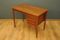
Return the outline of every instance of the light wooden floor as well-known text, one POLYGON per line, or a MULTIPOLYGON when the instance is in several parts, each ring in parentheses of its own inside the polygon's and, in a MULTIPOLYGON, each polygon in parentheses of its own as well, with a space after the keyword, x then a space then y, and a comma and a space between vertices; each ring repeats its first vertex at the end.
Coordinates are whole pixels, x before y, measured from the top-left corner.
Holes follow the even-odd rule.
POLYGON ((43 23, 42 24, 38 26, 38 32, 39 30, 38 37, 39 38, 36 38, 35 31, 36 30, 27 26, 27 24, 26 22, 24 26, 24 24, 22 20, 23 19, 16 19, 16 21, 17 27, 15 29, 13 25, 13 20, 11 19, 0 19, 0 40, 60 40, 60 20, 47 20, 46 27, 46 28, 47 29, 43 30, 42 31, 43 23))

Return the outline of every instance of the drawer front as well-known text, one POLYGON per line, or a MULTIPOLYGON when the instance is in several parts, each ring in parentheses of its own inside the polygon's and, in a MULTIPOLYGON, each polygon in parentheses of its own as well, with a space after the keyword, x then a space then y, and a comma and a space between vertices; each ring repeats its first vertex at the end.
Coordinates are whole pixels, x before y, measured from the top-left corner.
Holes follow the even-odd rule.
POLYGON ((27 21, 27 24, 32 27, 34 28, 38 25, 36 23, 32 23, 27 21))
POLYGON ((30 19, 35 20, 37 17, 33 15, 27 15, 26 18, 30 19))
POLYGON ((28 24, 31 25, 36 25, 36 22, 27 21, 28 24))
POLYGON ((27 18, 27 21, 36 22, 39 20, 37 19, 33 19, 27 18))

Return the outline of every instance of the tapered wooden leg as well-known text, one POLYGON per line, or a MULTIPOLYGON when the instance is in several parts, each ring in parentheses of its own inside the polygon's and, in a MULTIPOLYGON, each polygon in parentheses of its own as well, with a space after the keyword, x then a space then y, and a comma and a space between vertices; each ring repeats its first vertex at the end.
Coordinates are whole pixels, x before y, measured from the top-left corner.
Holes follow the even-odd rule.
POLYGON ((44 26, 43 30, 45 30, 46 22, 46 13, 44 16, 44 26))
POLYGON ((43 30, 45 30, 46 20, 44 22, 44 26, 43 30))
POLYGON ((36 26, 36 39, 38 36, 38 30, 36 26))
POLYGON ((13 19, 14 27, 16 27, 15 16, 14 9, 12 9, 13 13, 13 19))
POLYGON ((39 27, 35 26, 36 35, 36 39, 38 36, 38 28, 39 27))

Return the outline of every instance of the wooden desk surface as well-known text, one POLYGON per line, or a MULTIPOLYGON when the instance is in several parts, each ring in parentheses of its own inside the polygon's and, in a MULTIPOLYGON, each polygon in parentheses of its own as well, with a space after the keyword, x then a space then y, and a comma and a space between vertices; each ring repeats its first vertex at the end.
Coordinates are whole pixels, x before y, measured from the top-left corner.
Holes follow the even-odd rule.
POLYGON ((25 13, 31 14, 37 16, 38 16, 44 13, 45 12, 47 12, 47 9, 42 8, 33 6, 26 4, 20 4, 22 5, 15 6, 12 8, 18 11, 21 11, 25 13))

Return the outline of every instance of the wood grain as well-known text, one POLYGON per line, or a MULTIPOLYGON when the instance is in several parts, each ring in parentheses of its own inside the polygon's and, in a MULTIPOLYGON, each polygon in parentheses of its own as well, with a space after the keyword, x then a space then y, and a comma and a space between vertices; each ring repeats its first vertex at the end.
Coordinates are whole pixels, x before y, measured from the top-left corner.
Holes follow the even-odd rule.
POLYGON ((21 3, 23 4, 17 5, 19 6, 14 6, 13 9, 21 12, 24 12, 25 15, 27 13, 30 14, 37 16, 47 13, 48 10, 44 8, 40 7, 33 6, 29 4, 24 3, 26 4, 21 3))
POLYGON ((14 29, 13 20, 11 19, 0 19, 0 40, 60 40, 60 20, 47 20, 46 23, 47 21, 46 25, 46 29, 44 30, 42 30, 43 26, 43 23, 42 23, 38 26, 38 30, 39 34, 38 32, 38 38, 36 38, 36 36, 35 29, 34 29, 30 27, 28 27, 28 23, 27 25, 26 20, 24 20, 25 22, 22 21, 22 19, 16 19, 16 23, 17 27, 15 28, 14 29))

